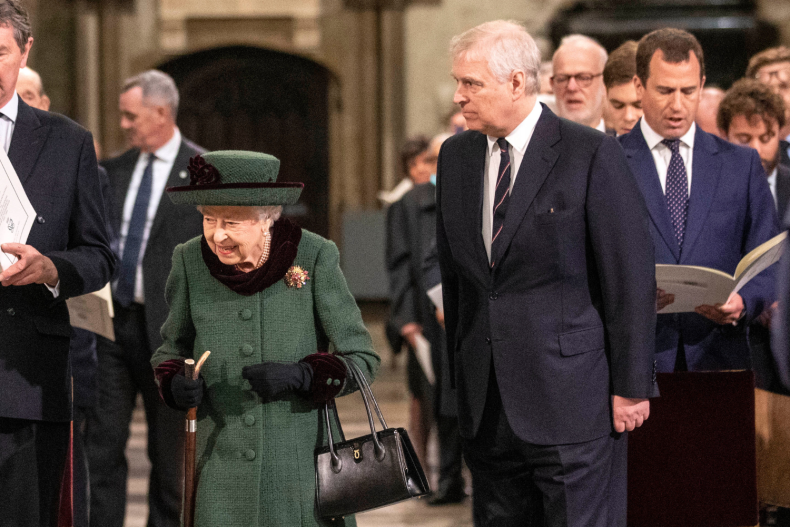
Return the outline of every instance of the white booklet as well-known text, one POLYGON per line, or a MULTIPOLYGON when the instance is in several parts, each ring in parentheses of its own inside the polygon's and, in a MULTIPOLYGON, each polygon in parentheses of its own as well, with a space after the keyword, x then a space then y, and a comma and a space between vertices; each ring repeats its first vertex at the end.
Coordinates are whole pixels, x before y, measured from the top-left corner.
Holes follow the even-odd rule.
POLYGON ((429 342, 423 335, 418 333, 416 336, 415 349, 414 349, 417 360, 430 384, 435 385, 435 373, 433 367, 431 352, 431 347, 429 342))
POLYGON ((674 302, 658 312, 662 314, 692 312, 700 305, 713 305, 726 303, 730 296, 738 291, 753 278, 780 259, 786 247, 787 232, 783 232, 749 252, 739 263, 733 276, 719 270, 705 267, 680 265, 656 264, 657 287, 674 296, 674 302))
MULTIPOLYGON (((29 233, 36 218, 36 214, 4 149, 0 148, 0 244, 9 243, 26 244, 29 233)), ((0 267, 4 270, 16 263, 18 257, 0 251, 0 267)))
POLYGON ((91 331, 112 341, 115 340, 113 321, 114 311, 112 302, 110 284, 108 283, 101 289, 92 293, 66 299, 70 317, 70 323, 74 327, 91 331))

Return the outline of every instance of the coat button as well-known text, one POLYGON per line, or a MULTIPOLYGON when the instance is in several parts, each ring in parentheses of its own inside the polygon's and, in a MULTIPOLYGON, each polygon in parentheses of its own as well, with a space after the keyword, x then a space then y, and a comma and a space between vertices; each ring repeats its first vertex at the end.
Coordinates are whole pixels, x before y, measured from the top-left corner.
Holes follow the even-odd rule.
POLYGON ((487 338, 486 336, 485 341, 487 344, 491 344, 491 340, 488 336, 487 338))
POLYGON ((251 319, 252 315, 252 313, 250 309, 243 309, 240 313, 240 315, 243 320, 247 320, 251 319))
POLYGON ((241 349, 241 353, 245 356, 249 356, 252 355, 253 351, 253 347, 252 346, 248 344, 244 344, 241 349))
POLYGON ((254 460, 256 455, 254 451, 250 449, 245 452, 245 456, 247 460, 251 461, 254 460))
POLYGON ((37 222, 40 224, 44 224, 45 222, 45 220, 43 216, 38 216, 37 218, 37 222))
POLYGON ((15 311, 14 308, 8 308, 7 311, 8 315, 13 316, 15 315, 15 311))
POLYGON ((252 415, 247 415, 244 417, 244 421, 247 426, 251 426, 255 424, 255 417, 252 415))
POLYGON ((489 297, 491 300, 495 300, 499 297, 498 296, 496 292, 491 292, 489 296, 489 297))

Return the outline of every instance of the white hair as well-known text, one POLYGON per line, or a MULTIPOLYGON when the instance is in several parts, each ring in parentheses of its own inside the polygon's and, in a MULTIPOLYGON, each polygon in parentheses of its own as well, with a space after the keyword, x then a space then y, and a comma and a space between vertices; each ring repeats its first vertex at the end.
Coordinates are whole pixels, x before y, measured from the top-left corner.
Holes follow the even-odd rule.
POLYGON ((565 47, 587 48, 591 47, 596 49, 600 52, 601 62, 600 66, 601 70, 605 67, 608 58, 608 54, 606 50, 599 42, 592 38, 585 35, 577 34, 572 34, 564 37, 562 39, 559 46, 554 53, 553 58, 556 58, 560 51, 565 47))
MULTIPOLYGON (((271 219, 272 223, 276 222, 281 216, 283 209, 279 204, 275 206, 253 206, 247 207, 254 210, 258 216, 258 221, 264 221, 267 219, 271 219)), ((204 209, 205 205, 197 205, 196 208, 202 214, 204 214, 204 209)))
POLYGON ((160 104, 169 108, 171 113, 171 117, 175 122, 178 111, 179 103, 179 93, 173 78, 161 71, 157 70, 148 70, 125 80, 122 89, 122 94, 136 87, 141 87, 143 101, 146 105, 150 103, 160 104))
POLYGON ((523 26, 514 21, 496 20, 479 25, 451 39, 450 52, 453 61, 463 57, 469 58, 473 57, 487 59, 488 65, 491 72, 500 83, 507 82, 513 72, 519 70, 525 72, 526 82, 526 92, 532 94, 538 93, 540 86, 539 75, 541 59, 539 50, 535 42, 523 26))

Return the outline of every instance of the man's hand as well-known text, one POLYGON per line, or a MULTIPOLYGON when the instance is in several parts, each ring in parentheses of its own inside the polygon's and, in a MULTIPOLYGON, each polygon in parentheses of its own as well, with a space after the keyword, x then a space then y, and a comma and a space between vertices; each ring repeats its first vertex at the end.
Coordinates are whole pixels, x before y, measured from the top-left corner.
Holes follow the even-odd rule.
POLYGON ((401 329, 400 333, 402 337, 406 339, 412 348, 416 347, 416 335, 422 333, 422 327, 418 324, 413 322, 404 325, 401 329))
POLYGON ((650 404, 648 399, 636 399, 623 397, 616 395, 612 396, 613 420, 614 428, 616 432, 621 433, 627 431, 631 431, 640 426, 648 419, 650 411, 650 404))
POLYGON ((437 308, 436 311, 436 318, 438 322, 441 326, 443 329, 445 326, 445 322, 444 313, 442 309, 437 308))
POLYGON ((762 313, 757 318, 757 322, 768 329, 771 329, 771 324, 773 316, 776 314, 778 307, 778 302, 775 301, 770 307, 764 309, 762 313))
POLYGON ((669 294, 661 289, 657 289, 656 294, 656 311, 659 312, 667 306, 674 302, 674 294, 669 294))
POLYGON ((695 312, 713 321, 718 324, 730 324, 735 325, 742 315, 744 308, 743 299, 739 294, 735 293, 728 300, 725 304, 718 304, 714 306, 708 305, 702 305, 695 308, 695 312))
POLYGON ((32 246, 14 243, 0 244, 0 250, 8 254, 12 254, 18 257, 18 261, 0 274, 0 282, 4 286, 20 286, 34 283, 47 285, 54 287, 58 284, 59 278, 57 269, 49 258, 43 255, 32 246))

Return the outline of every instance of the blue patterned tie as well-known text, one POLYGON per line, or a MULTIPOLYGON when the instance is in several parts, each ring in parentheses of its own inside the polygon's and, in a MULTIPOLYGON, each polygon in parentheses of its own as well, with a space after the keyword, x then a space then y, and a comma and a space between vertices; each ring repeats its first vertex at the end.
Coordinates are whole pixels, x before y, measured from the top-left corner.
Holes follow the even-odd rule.
POLYGON ((153 163, 156 158, 153 154, 149 154, 148 160, 138 190, 124 246, 118 282, 116 287, 115 296, 116 301, 125 307, 129 306, 134 298, 136 272, 143 240, 143 234, 147 219, 147 213, 151 195, 153 163))
POLYGON ((498 138, 497 143, 500 149, 500 163, 496 185, 495 192, 492 232, 491 255, 492 255, 491 268, 495 263, 492 256, 497 253, 494 248, 496 247, 496 241, 503 228, 505 218, 508 206, 510 192, 511 170, 511 164, 507 142, 505 138, 498 138))
POLYGON ((666 192, 665 192, 668 208, 679 246, 682 249, 685 231, 688 208, 688 183, 685 165, 679 151, 680 139, 671 140, 665 139, 661 142, 671 150, 671 157, 667 172, 666 183, 666 192))

